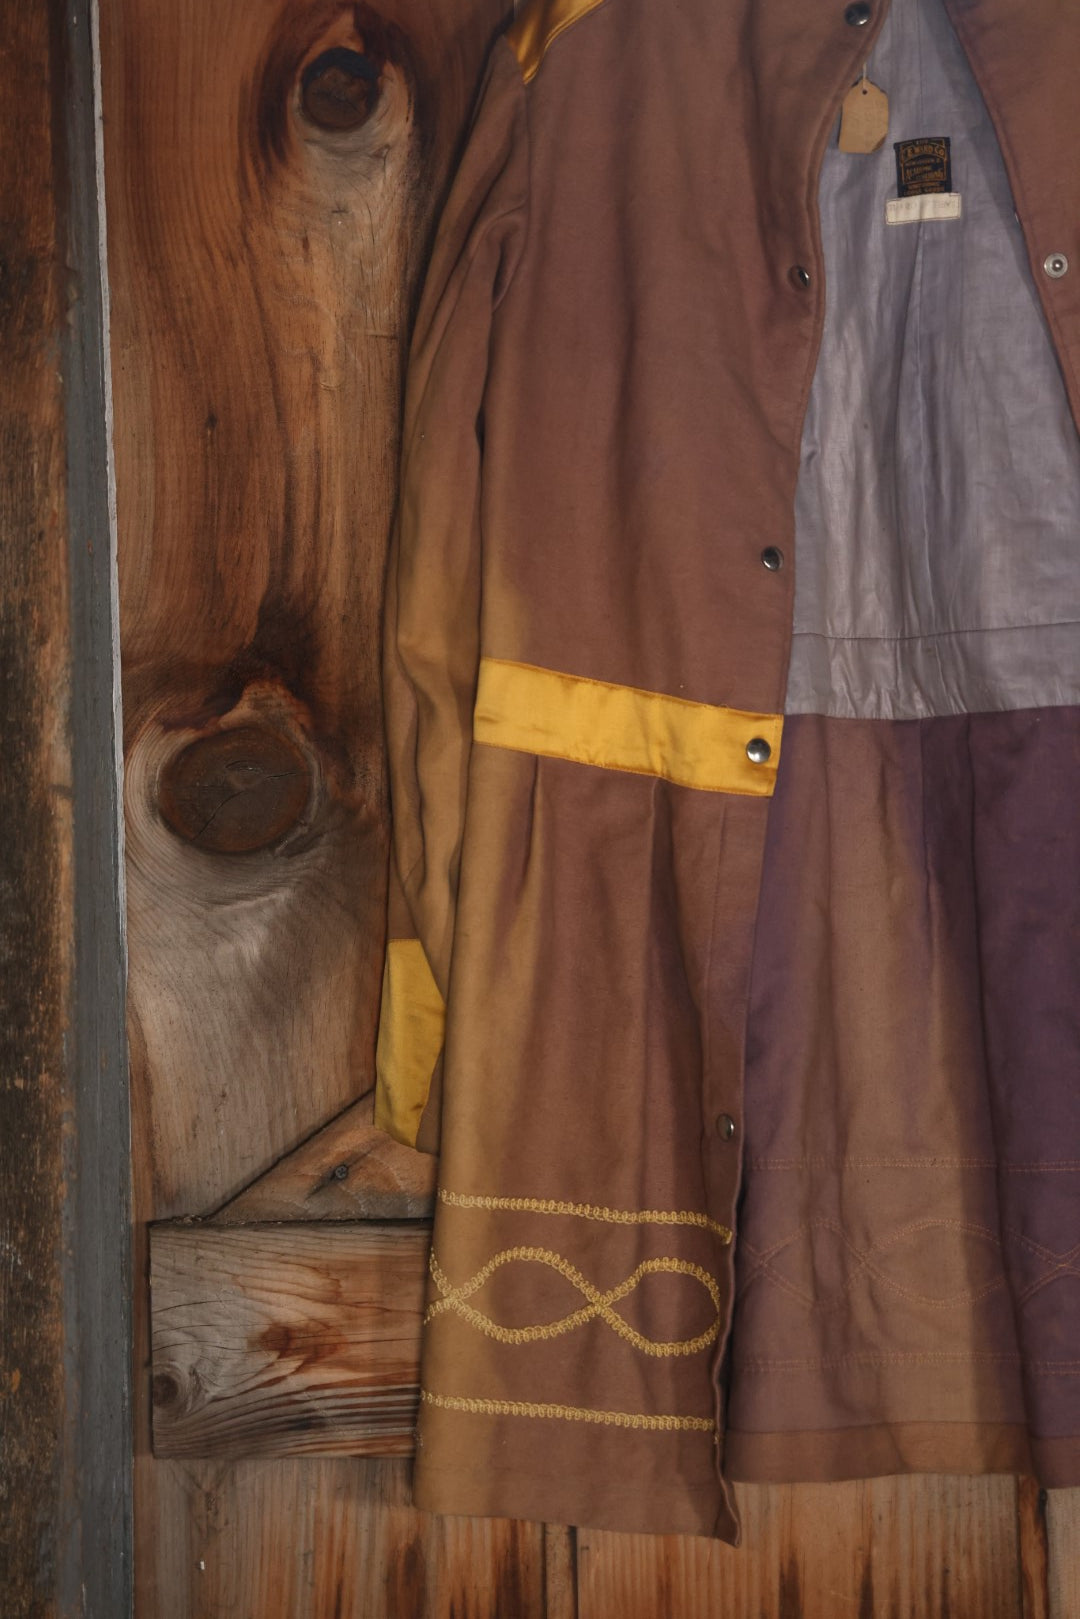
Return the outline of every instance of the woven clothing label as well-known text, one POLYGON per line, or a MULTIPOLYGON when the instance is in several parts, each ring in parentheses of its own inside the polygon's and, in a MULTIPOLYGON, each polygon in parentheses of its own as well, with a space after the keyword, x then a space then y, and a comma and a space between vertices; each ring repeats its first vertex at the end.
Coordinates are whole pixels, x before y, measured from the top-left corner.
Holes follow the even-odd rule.
POLYGON ((944 194, 952 192, 951 155, 951 140, 947 137, 926 137, 894 143, 897 174, 897 189, 900 198, 932 194, 944 194))
POLYGON ((959 193, 919 195, 910 197, 889 199, 886 203, 886 222, 891 225, 927 221, 960 219, 962 211, 962 199, 959 193))

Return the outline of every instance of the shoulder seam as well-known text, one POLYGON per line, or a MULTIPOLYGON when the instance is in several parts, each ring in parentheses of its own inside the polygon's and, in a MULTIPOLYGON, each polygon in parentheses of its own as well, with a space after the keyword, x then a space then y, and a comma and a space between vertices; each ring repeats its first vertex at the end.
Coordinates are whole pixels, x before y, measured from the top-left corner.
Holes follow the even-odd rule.
POLYGON ((605 4, 609 0, 528 0, 508 30, 506 36, 517 58, 525 84, 529 84, 538 72, 548 50, 562 34, 583 18, 605 4))

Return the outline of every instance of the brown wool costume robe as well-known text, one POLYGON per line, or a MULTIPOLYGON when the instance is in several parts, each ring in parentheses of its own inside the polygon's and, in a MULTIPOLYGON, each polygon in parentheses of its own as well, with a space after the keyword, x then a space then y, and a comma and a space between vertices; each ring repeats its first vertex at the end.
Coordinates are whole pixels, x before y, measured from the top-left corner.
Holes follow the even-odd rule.
POLYGON ((386 674, 397 875, 380 1036, 379 1119, 441 1157, 415 1485, 422 1507, 739 1539, 732 1479, 833 1479, 909 1470, 1034 1472, 1045 1485, 1080 1485, 1080 117, 1080 4, 1027 0, 532 0, 498 44, 434 253, 409 375, 401 516, 389 577, 386 674), (871 155, 837 149, 839 106, 864 66, 890 99, 889 138, 871 155), (950 140, 935 195, 892 224, 897 141, 950 140))

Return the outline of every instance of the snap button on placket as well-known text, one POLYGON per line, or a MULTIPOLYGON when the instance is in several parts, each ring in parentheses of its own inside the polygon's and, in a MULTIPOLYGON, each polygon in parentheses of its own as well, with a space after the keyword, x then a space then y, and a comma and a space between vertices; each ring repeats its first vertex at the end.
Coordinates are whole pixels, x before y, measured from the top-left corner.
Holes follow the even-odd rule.
POLYGON ((1053 279, 1059 279, 1065 276, 1069 268, 1069 262, 1066 254, 1055 252, 1048 255, 1044 261, 1043 267, 1046 274, 1053 279))

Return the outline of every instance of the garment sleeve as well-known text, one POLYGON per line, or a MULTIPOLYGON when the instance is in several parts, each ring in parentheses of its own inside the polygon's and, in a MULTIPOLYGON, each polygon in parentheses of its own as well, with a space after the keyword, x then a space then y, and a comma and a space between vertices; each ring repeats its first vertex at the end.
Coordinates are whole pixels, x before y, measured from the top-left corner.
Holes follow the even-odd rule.
POLYGON ((479 654, 481 543, 482 418, 493 321, 521 250, 525 227, 527 166, 524 87, 516 57, 502 39, 494 48, 459 169, 441 220, 417 316, 407 376, 399 510, 390 549, 384 619, 384 697, 393 826, 388 937, 377 1053, 376 1123, 397 1139, 437 1152, 444 1011, 449 989, 466 788, 479 654))

